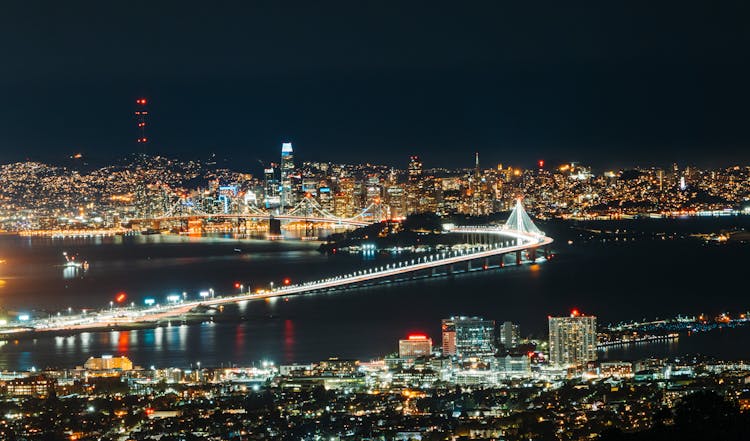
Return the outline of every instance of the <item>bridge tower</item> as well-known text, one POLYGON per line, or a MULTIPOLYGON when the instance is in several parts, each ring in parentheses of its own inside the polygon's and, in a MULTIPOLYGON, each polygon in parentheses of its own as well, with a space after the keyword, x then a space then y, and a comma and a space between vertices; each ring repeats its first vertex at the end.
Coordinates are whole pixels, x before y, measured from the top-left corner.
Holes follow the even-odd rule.
POLYGON ((504 227, 505 229, 509 229, 525 233, 530 233, 540 235, 545 235, 542 231, 538 229, 529 216, 522 205, 521 198, 518 198, 514 207, 504 227))

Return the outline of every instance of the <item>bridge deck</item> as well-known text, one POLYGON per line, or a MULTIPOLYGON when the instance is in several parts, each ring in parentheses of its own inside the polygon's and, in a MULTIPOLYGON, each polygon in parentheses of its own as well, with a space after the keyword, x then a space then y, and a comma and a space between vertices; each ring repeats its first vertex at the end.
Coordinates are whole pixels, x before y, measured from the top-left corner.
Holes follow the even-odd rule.
POLYGON ((66 330, 77 330, 157 321, 180 316, 199 306, 213 306, 244 301, 310 293, 318 291, 335 289, 394 277, 405 274, 506 254, 547 245, 552 243, 553 239, 539 234, 519 232, 514 230, 482 227, 467 227, 452 230, 456 233, 501 235, 514 240, 517 244, 509 246, 484 246, 469 252, 440 253, 415 259, 410 262, 398 262, 383 268, 371 268, 312 282, 280 287, 267 292, 233 295, 148 308, 114 312, 110 311, 103 311, 85 316, 41 320, 32 324, 33 330, 45 331, 66 330))

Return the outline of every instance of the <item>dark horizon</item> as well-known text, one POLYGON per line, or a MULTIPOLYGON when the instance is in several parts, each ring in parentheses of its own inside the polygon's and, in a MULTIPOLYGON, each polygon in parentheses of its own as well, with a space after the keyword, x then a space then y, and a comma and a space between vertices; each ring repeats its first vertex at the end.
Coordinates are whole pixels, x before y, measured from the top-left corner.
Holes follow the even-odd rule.
POLYGON ((750 63, 746 50, 750 32, 744 24, 748 5, 632 4, 523 6, 481 2, 464 5, 425 2, 356 5, 342 2, 321 6, 272 4, 196 5, 86 5, 8 6, 0 20, 0 34, 6 50, 0 78, 5 104, 0 111, 0 163, 29 159, 59 163, 76 151, 105 162, 136 151, 135 100, 143 96, 150 100, 149 152, 184 158, 202 158, 213 152, 242 168, 255 168, 258 160, 277 160, 282 140, 294 142, 296 155, 302 159, 344 163, 366 162, 404 167, 410 154, 420 155, 426 167, 472 167, 475 150, 486 166, 502 163, 531 168, 540 158, 550 163, 578 161, 599 170, 677 164, 715 167, 750 163, 750 133, 747 129, 750 63))

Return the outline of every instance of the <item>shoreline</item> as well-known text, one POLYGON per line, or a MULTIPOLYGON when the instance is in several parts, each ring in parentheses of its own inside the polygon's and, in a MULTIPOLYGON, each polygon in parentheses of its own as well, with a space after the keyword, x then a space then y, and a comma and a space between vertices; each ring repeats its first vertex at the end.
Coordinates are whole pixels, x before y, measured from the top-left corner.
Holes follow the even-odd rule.
POLYGON ((163 319, 159 320, 117 324, 100 326, 83 329, 74 329, 32 330, 3 334, 0 340, 5 342, 27 340, 33 340, 39 337, 67 337, 79 335, 87 333, 114 332, 148 329, 155 329, 164 326, 174 326, 174 322, 180 325, 189 325, 200 324, 206 321, 217 322, 221 323, 229 320, 216 320, 216 315, 207 313, 191 313, 190 316, 177 316, 171 319, 163 319))

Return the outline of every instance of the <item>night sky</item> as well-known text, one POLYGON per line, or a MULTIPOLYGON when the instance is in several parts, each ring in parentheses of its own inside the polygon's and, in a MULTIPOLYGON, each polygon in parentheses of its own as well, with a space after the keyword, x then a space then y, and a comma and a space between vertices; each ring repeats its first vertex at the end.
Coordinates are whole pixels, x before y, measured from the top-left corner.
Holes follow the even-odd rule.
POLYGON ((502 163, 527 166, 537 161, 580 161, 600 168, 677 163, 713 166, 750 162, 750 25, 750 3, 745 1, 701 2, 622 1, 588 2, 415 1, 329 2, 167 2, 4 2, 0 11, 0 97, 0 162, 30 159, 57 162, 78 151, 101 163, 138 150, 134 117, 135 99, 144 95, 151 100, 150 152, 185 158, 203 158, 213 151, 239 169, 257 167, 257 160, 276 160, 282 140, 291 140, 300 159, 405 165, 409 154, 421 154, 425 166, 471 166, 476 150, 486 165, 502 163))

